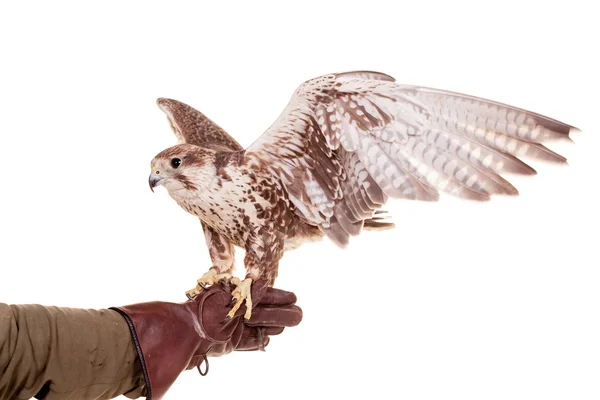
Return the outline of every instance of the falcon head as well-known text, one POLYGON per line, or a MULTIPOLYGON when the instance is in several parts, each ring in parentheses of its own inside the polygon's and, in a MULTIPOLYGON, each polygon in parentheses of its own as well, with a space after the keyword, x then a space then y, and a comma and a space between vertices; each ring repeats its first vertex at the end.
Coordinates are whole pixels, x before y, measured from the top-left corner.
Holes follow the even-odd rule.
POLYGON ((214 151, 196 146, 187 144, 181 144, 166 149, 156 155, 151 162, 151 173, 149 177, 149 186, 153 192, 155 187, 160 185, 164 186, 171 194, 183 190, 192 191, 206 189, 212 180, 216 173, 214 162, 214 151))

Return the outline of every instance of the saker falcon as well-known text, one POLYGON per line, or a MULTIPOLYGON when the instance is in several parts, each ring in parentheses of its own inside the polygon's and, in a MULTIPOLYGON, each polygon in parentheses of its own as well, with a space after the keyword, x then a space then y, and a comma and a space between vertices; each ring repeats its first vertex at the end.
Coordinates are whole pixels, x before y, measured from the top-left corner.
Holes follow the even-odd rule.
POLYGON ((162 98, 158 101, 180 143, 159 153, 151 162, 150 188, 162 185, 182 208, 200 219, 213 265, 187 294, 192 297, 207 285, 230 278, 234 265, 234 245, 245 249, 246 279, 232 278, 234 303, 230 316, 246 301, 248 319, 251 312, 250 286, 253 280, 265 279, 273 286, 283 252, 307 241, 314 241, 326 236, 339 246, 347 246, 350 237, 367 228, 377 229, 389 227, 378 211, 389 197, 436 202, 441 191, 466 199, 484 201, 496 194, 516 195, 518 190, 500 174, 536 174, 521 158, 561 163, 566 159, 541 144, 546 140, 567 139, 573 127, 542 115, 484 99, 437 89, 398 84, 387 74, 362 71, 326 75, 307 81, 297 89, 284 111, 268 130, 246 149, 200 112, 181 102, 162 98))

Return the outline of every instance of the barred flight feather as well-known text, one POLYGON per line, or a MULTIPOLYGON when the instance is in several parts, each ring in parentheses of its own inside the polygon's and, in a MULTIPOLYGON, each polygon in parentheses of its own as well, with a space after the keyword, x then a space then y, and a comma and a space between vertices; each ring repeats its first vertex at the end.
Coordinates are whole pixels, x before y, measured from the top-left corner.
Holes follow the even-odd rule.
POLYGON ((541 115, 507 105, 458 93, 422 87, 396 84, 392 77, 377 72, 360 71, 324 76, 307 81, 299 87, 281 116, 245 153, 248 158, 258 158, 273 165, 273 169, 295 195, 290 199, 304 218, 320 227, 335 242, 342 246, 346 244, 350 235, 357 235, 368 220, 372 226, 374 213, 386 202, 387 197, 434 201, 438 199, 438 192, 446 192, 459 197, 482 201, 496 194, 517 195, 516 189, 500 173, 535 174, 535 170, 520 158, 563 163, 565 158, 542 145, 542 141, 566 138, 573 127, 541 115), (287 168, 308 170, 301 181, 290 181, 282 171, 287 168))

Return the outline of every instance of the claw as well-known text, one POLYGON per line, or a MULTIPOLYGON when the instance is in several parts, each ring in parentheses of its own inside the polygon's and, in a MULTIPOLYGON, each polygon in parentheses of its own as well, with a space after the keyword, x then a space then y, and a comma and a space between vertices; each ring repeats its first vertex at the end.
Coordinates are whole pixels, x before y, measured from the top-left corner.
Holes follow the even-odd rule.
POLYGON ((191 300, 195 300, 194 299, 200 292, 199 288, 197 286, 196 288, 188 290, 186 293, 187 298, 191 300))
POLYGON ((245 301, 246 303, 246 311, 244 317, 246 320, 250 319, 252 311, 251 287, 252 279, 248 278, 241 282, 240 283, 238 278, 232 278, 232 282, 233 284, 235 279, 239 282, 237 285, 236 289, 232 292, 232 296, 235 301, 232 308, 228 314, 228 317, 233 318, 238 310, 245 301))
POLYGON ((218 273, 218 270, 214 267, 208 270, 198 281, 195 288, 187 291, 186 295, 191 301, 203 290, 207 290, 210 286, 220 282, 224 280, 226 281, 231 279, 231 274, 227 273, 218 273))
POLYGON ((217 269, 213 267, 202 276, 197 282, 198 285, 205 289, 207 289, 209 285, 213 285, 223 280, 227 280, 232 279, 231 274, 227 273, 219 273, 217 269))

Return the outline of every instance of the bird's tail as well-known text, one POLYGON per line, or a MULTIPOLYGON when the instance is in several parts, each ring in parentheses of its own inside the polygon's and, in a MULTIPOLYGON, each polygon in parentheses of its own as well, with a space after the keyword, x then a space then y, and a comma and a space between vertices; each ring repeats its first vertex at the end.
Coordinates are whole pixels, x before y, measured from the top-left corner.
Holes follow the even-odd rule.
POLYGON ((395 224, 391 222, 388 222, 391 217, 386 210, 377 210, 372 218, 365 220, 364 221, 363 229, 368 230, 384 230, 394 228, 395 224))

